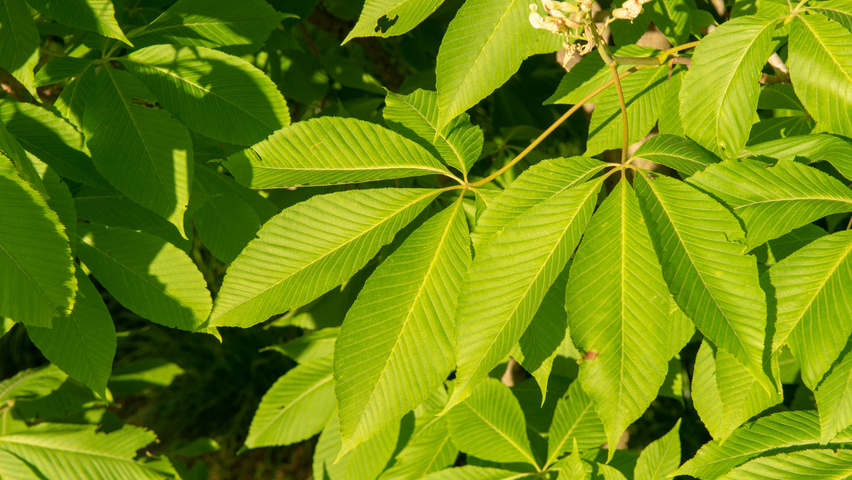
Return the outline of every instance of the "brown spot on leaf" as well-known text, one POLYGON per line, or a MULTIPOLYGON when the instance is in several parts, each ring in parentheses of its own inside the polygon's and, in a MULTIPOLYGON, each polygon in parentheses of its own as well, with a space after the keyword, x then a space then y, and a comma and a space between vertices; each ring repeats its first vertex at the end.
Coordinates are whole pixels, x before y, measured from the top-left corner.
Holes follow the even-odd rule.
POLYGON ((595 360, 599 355, 599 353, 595 351, 590 350, 585 353, 583 360, 592 361, 590 360, 595 360))

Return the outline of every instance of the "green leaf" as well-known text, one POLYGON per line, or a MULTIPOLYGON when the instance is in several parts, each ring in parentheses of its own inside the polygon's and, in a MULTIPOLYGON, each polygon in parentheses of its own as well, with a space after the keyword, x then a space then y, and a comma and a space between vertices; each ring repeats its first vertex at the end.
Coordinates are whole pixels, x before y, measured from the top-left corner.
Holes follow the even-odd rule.
POLYGON ((828 0, 814 3, 807 5, 807 10, 814 11, 832 19, 841 24, 848 30, 852 31, 852 1, 848 0, 828 0))
POLYGON ((42 423, 19 432, 0 436, 0 450, 4 450, 12 453, 37 469, 44 478, 71 478, 99 480, 125 480, 129 478, 144 480, 161 480, 164 476, 156 471, 134 460, 137 450, 142 449, 156 439, 155 435, 149 431, 138 427, 127 426, 107 434, 96 431, 99 425, 71 425, 42 423))
POLYGON ((26 400, 40 398, 46 396, 58 388, 67 379, 67 375, 54 365, 49 365, 41 368, 24 370, 11 377, 0 382, 0 405, 5 406, 9 401, 18 400, 26 400))
POLYGON ((47 109, 25 103, 2 101, 0 105, 0 116, 8 131, 19 143, 25 149, 47 164, 60 175, 77 182, 85 183, 103 188, 110 188, 110 184, 98 173, 85 145, 83 136, 70 124, 47 109))
POLYGON ((718 478, 737 466, 742 464, 755 457, 797 449, 807 446, 816 447, 820 441, 820 427, 818 415, 813 411, 786 411, 772 414, 758 419, 736 430, 722 442, 719 438, 704 445, 691 460, 687 461, 675 474, 680 475, 688 475, 702 479, 711 480, 718 478))
MULTIPOLYGON (((658 67, 643 69, 620 80, 627 109, 629 145, 635 143, 645 137, 657 122, 659 108, 665 94, 667 76, 670 69, 666 64, 658 67)), ((623 145, 624 135, 620 102, 616 88, 609 88, 596 97, 596 105, 590 121, 586 156, 596 155, 608 149, 619 148, 623 145)))
POLYGON ((478 159, 483 147, 484 137, 482 130, 472 125, 468 116, 464 113, 442 128, 438 127, 438 98, 437 93, 425 90, 417 90, 409 95, 404 95, 388 92, 386 98, 386 106, 383 111, 383 116, 389 128, 416 142, 428 150, 435 156, 442 159, 446 164, 462 172, 468 172, 470 168, 478 159))
POLYGON ((568 327, 567 314, 565 308, 565 294, 569 273, 567 267, 557 278, 548 290, 529 325, 512 351, 511 356, 529 373, 534 377, 542 392, 542 403, 546 400, 548 388, 548 382, 552 367, 560 345, 565 341, 568 327))
POLYGON ((0 31, 0 45, 4 45, 0 52, 0 67, 8 72, 26 87, 29 92, 35 99, 39 98, 35 90, 34 79, 34 70, 38 63, 40 55, 40 38, 28 6, 24 0, 0 0, 0 23, 3 27, 0 31))
POLYGON ((239 145, 250 145, 265 139, 275 131, 289 125, 290 119, 287 105, 274 83, 262 72, 245 60, 203 47, 177 47, 169 45, 158 45, 139 50, 122 59, 122 64, 142 81, 159 101, 163 108, 167 109, 192 130, 214 139, 239 145))
POLYGON ((332 414, 331 419, 324 429, 314 450, 313 465, 314 478, 326 480, 339 480, 358 479, 373 480, 379 475, 392 457, 400 435, 400 425, 393 425, 360 445, 350 452, 340 456, 341 441, 336 414, 332 414))
POLYGON ((92 64, 92 60, 88 58, 64 57, 55 57, 48 60, 35 75, 35 82, 36 86, 43 86, 55 84, 74 78, 78 77, 92 64))
POLYGON ((710 165, 721 161, 718 157, 694 142, 686 138, 670 135, 656 135, 645 141, 633 155, 634 158, 640 158, 670 167, 687 176, 695 174, 703 170, 710 165))
POLYGON ((10 133, 6 128, 3 121, 0 119, 0 154, 4 154, 12 163, 15 171, 34 188, 41 194, 46 195, 39 173, 36 170, 32 159, 28 155, 21 145, 10 133))
POLYGON ((841 431, 852 425, 852 399, 850 395, 852 391, 852 354, 845 352, 837 363, 830 370, 814 392, 820 416, 821 443, 826 443, 830 441, 841 431))
POLYGON ((696 359, 693 377, 692 390, 693 403, 708 430, 714 438, 725 439, 738 427, 746 421, 764 410, 781 402, 783 397, 773 386, 767 387, 763 378, 757 378, 732 356, 724 350, 714 348, 709 342, 703 342, 696 359))
POLYGON ((762 265, 769 267, 777 263, 798 250, 817 239, 828 234, 825 230, 813 224, 808 224, 774 240, 772 240, 750 252, 755 255, 758 261, 759 267, 762 265))
POLYGON ((675 65, 668 80, 665 94, 660 105, 658 127, 660 135, 675 135, 681 137, 685 135, 682 121, 680 113, 680 105, 679 96, 686 70, 683 66, 675 65))
POLYGON ((211 298, 203 277, 187 254, 160 238, 122 228, 80 223, 78 227, 78 256, 91 271, 97 280, 125 307, 144 318, 165 326, 192 331, 199 327, 207 317, 211 308, 211 298))
POLYGON ((108 388, 116 395, 123 395, 140 394, 152 387, 166 387, 172 384, 175 378, 186 373, 183 369, 175 363, 159 358, 152 358, 151 357, 125 364, 115 369, 109 379, 108 388))
POLYGON ((53 317, 69 313, 73 307, 76 288, 75 271, 67 236, 57 214, 50 209, 41 195, 15 173, 0 168, 0 279, 0 316, 7 317, 30 326, 51 327, 53 317))
POLYGON ((325 357, 297 366, 276 381, 264 395, 252 420, 245 446, 251 448, 288 445, 307 439, 321 431, 328 421, 335 409, 331 357, 325 357))
POLYGON ((442 386, 425 404, 414 411, 417 415, 414 432, 408 442, 395 458, 393 465, 382 473, 379 480, 411 480, 420 479, 433 472, 452 466, 458 456, 458 449, 451 440, 447 424, 447 416, 435 416, 442 407, 447 398, 446 392, 442 386), (429 403, 434 399, 439 401, 429 403))
POLYGON ((94 62, 89 62, 80 73, 76 74, 74 79, 67 84, 55 101, 54 106, 59 113, 72 124, 81 129, 83 124, 83 116, 86 103, 97 85, 97 77, 95 72, 98 65, 94 62))
POLYGON ((801 112, 805 110, 795 93, 793 85, 785 82, 780 84, 772 84, 762 85, 757 107, 759 111, 761 109, 769 110, 780 109, 795 110, 801 112))
POLYGON ((410 235, 401 246, 382 263, 368 279, 343 322, 334 353, 335 392, 339 405, 340 427, 345 453, 389 425, 399 421, 403 415, 420 404, 440 386, 454 368, 453 334, 455 307, 463 277, 470 263, 470 242, 461 199, 427 221, 410 235))
POLYGON ((133 99, 152 100, 144 86, 128 72, 103 67, 99 73, 94 94, 87 100, 83 122, 83 129, 95 164, 102 175, 113 185, 133 200, 173 223, 185 237, 183 216, 188 204, 193 171, 192 143, 185 127, 164 111, 139 105, 133 99), (114 160, 121 157, 120 163, 114 160))
POLYGON ((681 420, 679 419, 671 431, 661 438, 653 442, 642 451, 639 457, 634 474, 635 480, 664 480, 677 470, 681 462, 681 452, 680 431, 681 420))
POLYGON ((773 266, 769 272, 777 303, 777 318, 773 343, 773 351, 785 344, 789 345, 794 357, 800 362, 802 379, 809 389, 814 389, 844 348, 852 331, 852 312, 844 299, 852 293, 852 255, 852 231, 842 231, 818 239, 773 266))
POLYGON ((814 131, 815 123, 813 119, 806 114, 791 116, 783 116, 771 118, 754 123, 751 127, 748 139, 747 146, 758 143, 761 143, 785 138, 789 136, 799 136, 806 135, 814 131))
POLYGON ((689 183, 709 192, 729 206, 742 221, 747 232, 746 242, 750 249, 828 215, 852 211, 852 192, 839 181, 820 171, 791 161, 782 161, 768 169, 765 164, 750 160, 733 160, 711 166, 700 174, 690 178, 689 183))
POLYGON ((423 478, 423 480, 527 480, 535 478, 533 474, 527 473, 522 473, 494 468, 490 468, 467 465, 460 467, 452 468, 433 473, 423 478))
POLYGON ((539 38, 529 23, 529 0, 467 0, 450 23, 445 34, 438 53, 436 70, 439 107, 438 124, 443 126, 490 94, 505 82, 519 69, 521 62, 528 56, 528 47, 539 38))
POLYGON ((271 349, 277 351, 299 363, 306 363, 319 358, 328 357, 332 356, 334 349, 334 345, 341 329, 337 328, 325 328, 323 329, 306 333, 282 345, 278 345, 264 348, 263 350, 271 349))
POLYGON ((604 201, 591 220, 573 260, 566 298, 570 332, 574 345, 587 356, 580 364, 579 379, 604 424, 609 444, 615 446, 625 429, 642 415, 656 396, 665 379, 669 358, 669 294, 633 189, 622 180, 604 201))
POLYGON ((802 480, 843 479, 852 474, 852 451, 819 449, 821 450, 808 450, 789 453, 781 453, 774 456, 759 458, 736 468, 719 478, 727 480, 773 480, 779 478, 779 475, 786 479, 793 480, 802 480))
POLYGON ((805 158, 812 163, 818 161, 826 161, 830 163, 843 175, 848 178, 852 178, 852 143, 842 137, 826 134, 809 134, 811 135, 794 136, 748 146, 741 151, 740 157, 757 156, 764 156, 784 160, 794 160, 798 158, 805 158))
POLYGON ((344 44, 354 38, 375 36, 386 37, 404 34, 414 28, 424 20, 442 4, 444 0, 367 0, 356 25, 349 33, 344 41, 344 44))
POLYGON ((447 414, 450 434, 453 442, 462 451, 488 461, 503 463, 523 462, 538 466, 532 454, 526 432, 526 425, 520 405, 507 386, 492 378, 486 378, 468 398, 451 409, 447 414))
POLYGON ((234 262, 226 275, 209 322, 211 326, 238 326, 246 328, 266 320, 270 317, 307 304, 352 276, 370 260, 403 227, 417 216, 441 191, 424 189, 377 189, 373 190, 352 190, 317 196, 285 210, 266 223, 258 233, 258 238, 252 241, 234 262))
POLYGON ((651 3, 648 10, 652 20, 657 27, 666 37, 672 45, 680 45, 686 43, 690 36, 692 29, 692 22, 690 16, 697 9, 693 0, 662 0, 660 1, 651 3))
POLYGON ((587 180, 607 166, 604 162, 586 157, 573 157, 569 158, 559 158, 542 161, 526 170, 517 178, 493 201, 479 218, 474 231, 471 236, 474 246, 477 250, 488 242, 494 235, 503 230, 514 220, 538 204, 587 180))
POLYGON ((264 0, 243 0, 238 3, 201 0, 179 0, 148 25, 130 32, 128 36, 139 47, 160 44, 172 44, 213 48, 228 46, 258 46, 266 41, 270 34, 286 16, 276 11, 264 0))
POLYGON ((112 189, 106 190, 89 186, 83 186, 75 195, 74 199, 76 212, 79 218, 95 223, 112 227, 122 227, 157 236, 188 252, 191 245, 189 241, 181 236, 175 225, 153 212, 137 204, 121 193, 112 189))
POLYGON ((726 22, 702 39, 695 51, 690 68, 684 79, 680 97, 682 119, 686 135, 723 158, 736 156, 746 142, 758 101, 760 71, 776 46, 772 40, 778 19, 769 17, 745 16, 726 22))
POLYGON ((579 381, 573 381, 566 396, 559 400, 548 435, 548 447, 547 464, 552 464, 564 453, 570 450, 572 445, 576 444, 580 450, 585 450, 597 447, 606 442, 606 435, 603 424, 597 414, 591 399, 582 389, 579 381))
POLYGON ((812 13, 804 16, 798 16, 793 20, 790 32, 788 64, 792 83, 799 98, 821 128, 828 132, 852 137, 852 74, 852 53, 848 49, 850 31, 840 24, 818 13, 812 13))
POLYGON ((86 275, 79 268, 75 274, 79 288, 73 310, 69 315, 54 319, 53 328, 28 327, 27 332, 30 339, 48 360, 104 398, 106 398, 106 386, 110 375, 117 342, 113 321, 99 292, 86 275))
POLYGON ((193 216, 193 223, 199 236, 213 255, 226 263, 232 263, 249 242, 253 239, 261 224, 256 212, 247 204, 238 198, 213 194, 193 216))
POLYGON ((755 257, 745 255, 744 234, 736 218, 718 202, 688 184, 667 178, 646 179, 645 175, 637 175, 634 183, 644 217, 662 267, 664 277, 677 304, 695 323, 699 330, 717 346, 729 352, 755 375, 765 377, 762 365, 766 318, 766 306, 765 295, 759 284, 755 257))
POLYGON ((127 39, 116 21, 114 8, 112 0, 68 0, 64 1, 36 0, 28 0, 30 6, 47 16, 66 25, 97 33, 103 36, 116 39, 132 46, 131 42, 127 39))
POLYGON ((446 168, 423 147, 392 131, 371 123, 351 118, 331 117, 321 117, 294 124, 277 132, 261 143, 231 156, 225 165, 240 183, 251 188, 282 188, 296 186, 345 184, 433 174, 448 174, 446 168))
POLYGON ((3 472, 4 478, 6 480, 41 480, 33 469, 30 468, 27 463, 14 455, 4 450, 0 450, 0 472, 3 472))
POLYGON ((469 270, 459 298, 456 324, 457 384, 449 403, 449 408, 463 400, 490 371, 509 354, 526 329, 548 290, 565 266, 579 241, 592 213, 602 181, 596 180, 567 189, 530 209, 520 216, 479 250, 469 270))
POLYGON ((200 194, 210 198, 218 193, 231 198, 239 197, 244 202, 251 206, 263 224, 280 211, 279 207, 258 193, 237 183, 232 176, 222 173, 215 168, 204 168, 198 167, 195 171, 194 181, 198 184, 198 188, 193 187, 193 194, 200 194))

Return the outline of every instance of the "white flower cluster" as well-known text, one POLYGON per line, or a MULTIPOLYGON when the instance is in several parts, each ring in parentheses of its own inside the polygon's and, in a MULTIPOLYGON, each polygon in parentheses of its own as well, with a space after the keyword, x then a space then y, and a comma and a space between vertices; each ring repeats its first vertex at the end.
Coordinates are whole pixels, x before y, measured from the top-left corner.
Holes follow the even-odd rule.
POLYGON ((619 19, 630 20, 631 22, 641 14, 643 10, 642 5, 649 2, 651 0, 628 0, 623 3, 621 8, 614 9, 612 12, 612 17, 619 19))
POLYGON ((568 57, 575 52, 579 52, 581 56, 589 53, 595 46, 594 38, 587 28, 583 28, 581 34, 580 29, 584 26, 585 20, 591 11, 594 0, 579 0, 578 4, 567 2, 551 0, 542 0, 543 7, 548 16, 544 17, 538 13, 536 4, 530 4, 530 14, 529 21, 534 28, 545 30, 563 37, 567 41, 562 45, 568 52, 568 57), (585 41, 585 44, 580 45, 570 42, 571 39, 585 41))

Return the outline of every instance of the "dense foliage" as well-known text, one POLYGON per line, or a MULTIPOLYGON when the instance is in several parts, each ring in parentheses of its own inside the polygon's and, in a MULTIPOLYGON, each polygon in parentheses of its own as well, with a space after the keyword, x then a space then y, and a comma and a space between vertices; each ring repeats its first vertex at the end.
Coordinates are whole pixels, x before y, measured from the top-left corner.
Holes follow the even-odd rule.
POLYGON ((305 478, 339 480, 452 479, 773 479, 852 478, 852 118, 852 0, 711 0, 628 0, 621 4, 535 0, 64 0, 0 0, 0 379, 0 479, 108 479, 305 478))

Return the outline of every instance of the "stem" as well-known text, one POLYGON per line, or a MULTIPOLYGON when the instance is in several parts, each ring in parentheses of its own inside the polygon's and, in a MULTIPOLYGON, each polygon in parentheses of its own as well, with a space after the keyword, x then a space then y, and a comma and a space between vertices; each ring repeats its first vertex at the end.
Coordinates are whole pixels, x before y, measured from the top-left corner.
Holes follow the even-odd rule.
POLYGON ((620 65, 649 65, 658 66, 663 63, 660 58, 656 57, 614 57, 613 61, 618 63, 620 65))
POLYGON ((610 63, 610 68, 619 98, 623 122, 623 134, 624 138, 622 150, 621 162, 622 164, 626 163, 629 144, 629 129, 626 105, 620 80, 617 70, 617 62, 610 63))
POLYGON ((667 50, 664 51, 658 56, 665 59, 672 54, 680 51, 690 49, 696 47, 701 41, 695 41, 680 45, 667 50))
MULTIPOLYGON (((596 89, 573 106, 549 127, 525 149, 521 152, 502 168, 485 178, 470 184, 473 187, 479 187, 495 179, 516 164, 534 149, 558 127, 574 113, 586 103, 607 88, 615 83, 615 78, 596 89)), ((619 79, 637 71, 640 67, 634 67, 617 76, 619 79)))
POLYGON ((852 225, 852 217, 850 217, 849 223, 847 225, 846 230, 849 230, 852 225))

